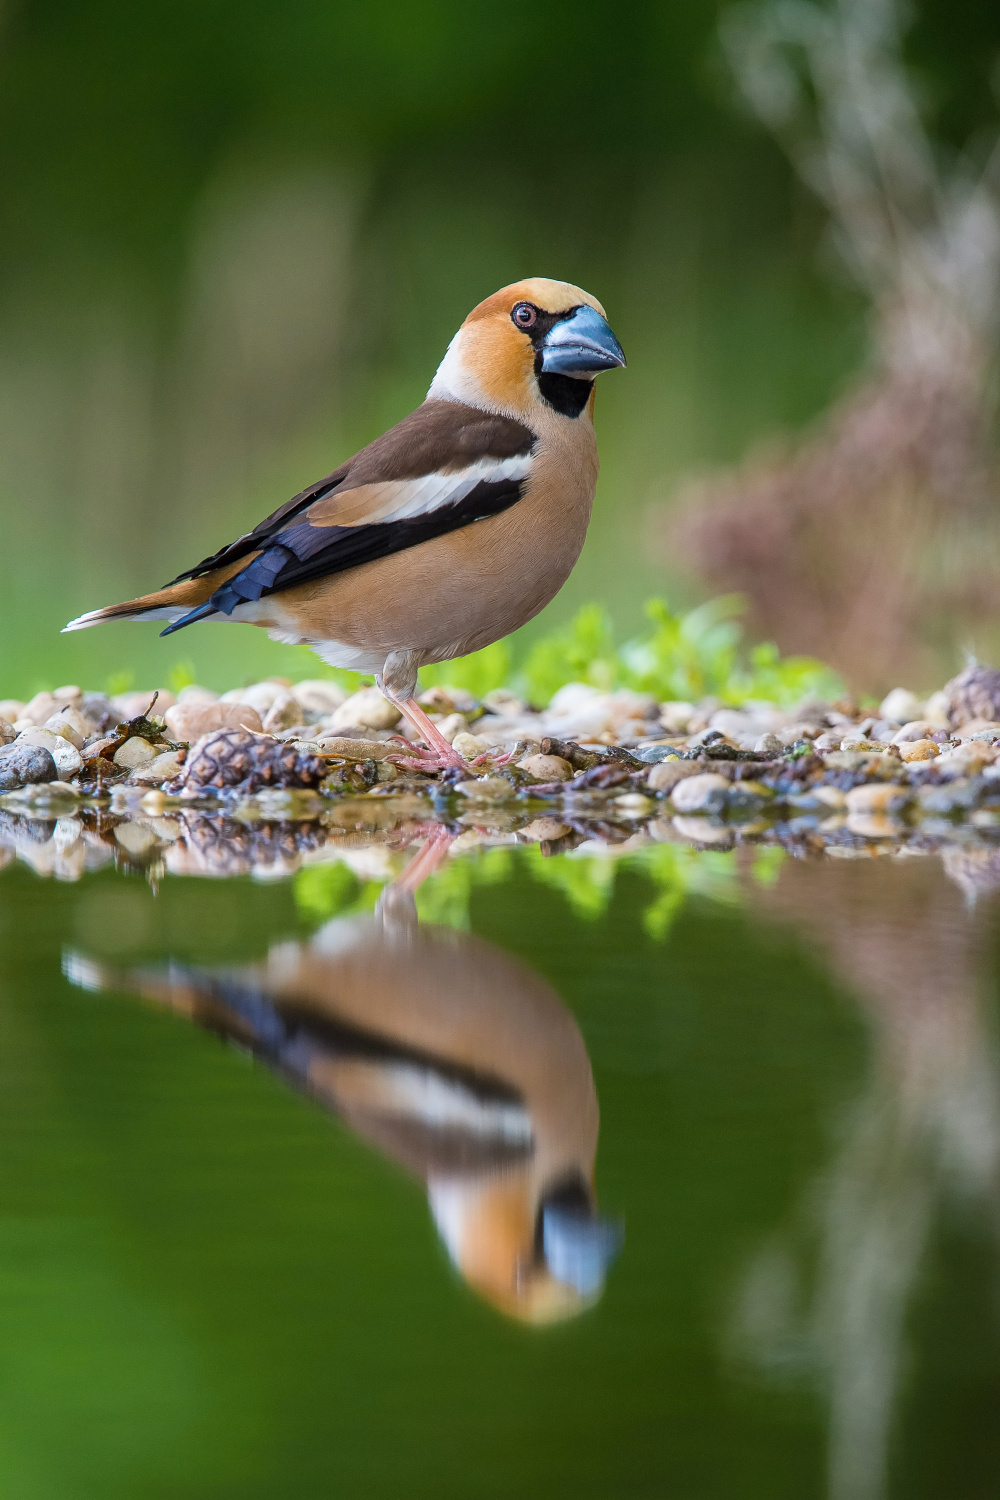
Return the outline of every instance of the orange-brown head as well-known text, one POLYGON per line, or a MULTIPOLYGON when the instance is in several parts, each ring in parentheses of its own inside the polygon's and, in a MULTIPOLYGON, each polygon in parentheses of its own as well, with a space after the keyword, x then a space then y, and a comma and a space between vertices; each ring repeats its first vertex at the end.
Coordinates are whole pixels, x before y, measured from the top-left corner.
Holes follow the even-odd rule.
POLYGON ((501 289, 474 308, 451 343, 428 393, 431 398, 459 400, 478 407, 530 420, 534 410, 549 409, 571 419, 579 417, 588 404, 597 373, 625 365, 625 357, 598 301, 578 286, 544 278, 530 278, 501 289))

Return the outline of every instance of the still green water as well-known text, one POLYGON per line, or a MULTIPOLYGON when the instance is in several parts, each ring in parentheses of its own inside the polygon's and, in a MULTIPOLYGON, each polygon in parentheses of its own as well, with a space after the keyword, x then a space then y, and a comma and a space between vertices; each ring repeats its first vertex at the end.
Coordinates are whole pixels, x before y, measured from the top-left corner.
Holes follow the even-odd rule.
POLYGON ((352 890, 322 906, 313 871, 282 882, 165 877, 155 893, 139 874, 103 869, 63 884, 11 862, 0 874, 0 1489, 2 1497, 543 1497, 992 1497, 1000 1481, 1000 1339, 997 1264, 1000 1099, 994 1029, 996 956, 990 898, 970 899, 970 874, 928 859, 787 861, 760 877, 726 855, 701 855, 723 899, 691 891, 663 922, 648 919, 663 893, 641 861, 624 861, 596 904, 539 871, 529 851, 512 851, 491 880, 470 882, 454 928, 437 923, 463 855, 420 892, 421 923, 381 921, 352 890))

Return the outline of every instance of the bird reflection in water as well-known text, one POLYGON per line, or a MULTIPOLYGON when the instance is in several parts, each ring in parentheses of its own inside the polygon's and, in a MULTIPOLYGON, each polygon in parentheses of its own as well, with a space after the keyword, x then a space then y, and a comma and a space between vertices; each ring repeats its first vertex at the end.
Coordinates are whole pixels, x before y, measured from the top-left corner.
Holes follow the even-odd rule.
POLYGON ((521 1321, 541 1324, 571 1317, 596 1302, 621 1239, 621 1228, 596 1216, 593 1181, 599 1114, 591 1068, 580 1031, 555 992, 535 973, 482 939, 446 928, 418 925, 413 890, 439 860, 449 841, 432 836, 402 878, 384 890, 375 915, 332 919, 306 943, 280 943, 259 964, 219 969, 170 964, 166 970, 115 970, 79 954, 66 955, 66 976, 86 988, 130 990, 157 1001, 244 1047, 337 1113, 354 1132, 425 1182, 437 1227, 451 1258, 466 1281, 493 1306, 521 1321))

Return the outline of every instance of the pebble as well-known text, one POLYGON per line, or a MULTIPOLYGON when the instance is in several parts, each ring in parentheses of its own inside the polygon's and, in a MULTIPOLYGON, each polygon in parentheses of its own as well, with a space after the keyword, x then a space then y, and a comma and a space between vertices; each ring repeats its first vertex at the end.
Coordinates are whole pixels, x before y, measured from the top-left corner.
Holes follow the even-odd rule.
POLYGON ((755 752, 779 757, 783 750, 783 742, 774 732, 766 732, 755 741, 753 748, 755 752))
POLYGON ((814 749, 821 751, 839 750, 842 746, 843 742, 841 734, 835 731, 825 731, 817 737, 814 743, 814 749))
POLYGON ((282 690, 273 702, 263 718, 263 732, 274 734, 303 724, 304 717, 302 708, 296 697, 286 690, 282 690))
POLYGON ((443 718, 437 725, 438 730, 448 742, 452 744, 457 734, 469 734, 469 724, 464 714, 455 711, 443 718))
POLYGON ((849 815, 864 814, 882 814, 901 809, 910 799, 912 794, 909 788, 886 782, 853 787, 845 795, 846 806, 849 815))
POLYGON ((0 749, 0 792, 8 792, 29 785, 53 782, 58 778, 58 771, 52 755, 46 748, 29 743, 22 738, 0 749))
POLYGON ((0 704, 0 718, 13 725, 18 719, 23 717, 25 705, 22 701, 14 699, 1 699, 0 704))
POLYGON ((71 708, 66 708, 52 716, 43 727, 65 739, 79 750, 83 748, 85 741, 93 732, 93 726, 77 711, 71 708))
POLYGON ((132 736, 119 746, 113 757, 114 763, 123 769, 134 770, 151 762, 157 758, 161 752, 147 740, 138 736, 132 736))
POLYGON ((728 783, 727 804, 732 807, 741 809, 756 808, 774 799, 774 791, 756 780, 744 780, 744 781, 728 783))
POLYGON ((942 750, 938 757, 938 766, 943 771, 970 772, 974 774, 984 766, 997 760, 998 750, 993 744, 982 741, 966 741, 956 746, 942 750))
POLYGON ((730 788, 729 780, 717 773, 698 773, 677 782, 671 794, 672 805, 681 813, 706 813, 719 812, 724 805, 730 788))
POLYGON ((638 746, 634 749, 633 753, 638 760, 648 764, 654 765, 669 759, 679 759, 679 751, 677 747, 671 744, 655 743, 638 746))
POLYGON ((654 800, 639 793, 625 793, 611 799, 611 804, 618 814, 631 818, 639 818, 647 816, 654 810, 656 804, 654 800))
POLYGON ((889 749, 889 743, 885 741, 874 740, 861 735, 847 735, 841 741, 840 750, 845 751, 865 751, 883 753, 889 749))
POLYGON ((18 719, 25 720, 38 727, 42 726, 57 712, 73 700, 60 700, 56 698, 55 694, 47 691, 41 691, 33 696, 23 707, 18 719))
POLYGON ((11 743, 17 738, 17 731, 12 723, 0 716, 0 746, 6 745, 11 743))
POLYGON ((174 779, 180 772, 183 763, 179 752, 167 751, 156 755, 153 760, 139 764, 132 772, 130 779, 134 783, 157 785, 174 779))
POLYGON ((680 735, 686 733, 696 713, 695 705, 685 701, 669 701, 660 704, 660 722, 668 731, 680 735))
POLYGON ((128 853, 138 856, 146 854, 160 842, 157 832, 146 823, 135 820, 117 825, 114 830, 115 841, 128 853))
POLYGON ((548 755, 539 753, 526 756, 516 764, 540 783, 569 781, 575 774, 573 768, 567 760, 557 755, 548 755))
MULTIPOLYGON (((56 849, 59 853, 63 853, 74 845, 83 833, 83 825, 77 818, 64 816, 57 819, 53 833, 53 842, 56 849)), ((60 786, 64 783, 55 783, 60 786)))
POLYGON ((971 660, 966 668, 946 685, 942 692, 947 708, 947 722, 953 728, 960 727, 973 719, 995 720, 1000 712, 1000 670, 971 660))
POLYGON ((175 702, 180 704, 197 703, 214 703, 220 701, 220 695, 216 692, 203 686, 195 684, 190 684, 179 691, 175 702))
POLYGON ((429 713, 435 713, 441 715, 446 715, 454 712, 457 706, 453 696, 443 688, 435 685, 421 694, 418 699, 418 703, 429 713))
POLYGON ((222 694, 218 701, 224 703, 242 703, 255 709, 263 721, 272 707, 277 701, 290 695, 288 689, 277 682, 265 680, 239 689, 230 690, 222 694))
POLYGON ((570 825, 550 816, 541 816, 517 831, 519 840, 526 842, 553 842, 563 837, 571 831, 570 825))
POLYGON ((703 768, 692 762, 678 759, 669 759, 654 765, 648 776, 646 784, 650 792, 668 792, 682 780, 699 775, 703 768))
POLYGON ((348 695, 336 682, 321 679, 308 679, 292 685, 291 691, 306 714, 318 717, 324 717, 334 713, 343 705, 348 695))
POLYGON ((75 746, 61 736, 44 727, 30 727, 22 732, 15 744, 33 745, 48 751, 56 765, 59 779, 68 780, 83 769, 83 758, 75 746))
POLYGON ((470 780, 457 783, 454 788, 456 793, 472 800, 480 801, 495 801, 509 799, 512 794, 511 784, 504 777, 487 777, 475 780, 470 780))
POLYGON ((692 816, 675 816, 672 821, 674 831, 685 841, 698 844, 731 844, 733 840, 733 832, 726 823, 716 817, 692 816))
POLYGON ((164 716, 171 738, 184 743, 193 743, 202 736, 217 730, 245 728, 256 733, 262 732, 262 725, 258 713, 250 706, 237 703, 207 702, 190 701, 177 704, 169 709, 164 716))
POLYGON ((917 762, 929 760, 936 758, 939 752, 939 747, 933 740, 926 738, 902 743, 898 746, 901 758, 904 762, 917 762))
POLYGON ((78 793, 72 785, 60 779, 51 782, 33 785, 25 788, 23 795, 31 795, 33 801, 41 801, 46 803, 54 801, 64 803, 76 799, 78 793))
POLYGON ((948 710, 948 694, 942 690, 930 695, 923 706, 923 716, 933 724, 936 729, 947 728, 949 723, 948 710))
POLYGON ((375 730, 392 730, 399 722, 402 716, 400 710, 386 699, 376 687, 368 687, 345 699, 331 717, 330 726, 333 730, 355 726, 375 730))
POLYGON ((927 719, 917 719, 905 723, 892 737, 892 743, 899 745, 932 737, 936 727, 927 719))
POLYGON ((907 689, 898 687, 890 691, 879 706, 879 714, 881 718, 896 721, 903 724, 919 718, 924 710, 924 702, 907 689))
POLYGON ((948 814, 961 809, 972 807, 978 799, 974 784, 967 779, 959 777, 948 783, 923 786, 917 790, 917 799, 923 812, 938 814, 948 814))
MULTIPOLYGON (((887 761, 880 753, 871 751, 870 747, 864 751, 843 749, 826 754, 823 758, 826 767, 833 770, 854 772, 878 770, 885 767, 887 761)), ((897 767, 899 762, 894 760, 892 764, 897 767)), ((862 742, 867 746, 868 742, 862 742)))
POLYGON ((452 746, 465 760, 470 761, 489 749, 494 748, 491 742, 469 732, 459 732, 451 741, 452 746))
POLYGON ((857 836, 874 839, 892 838, 899 835, 902 825, 898 819, 886 813, 849 813, 846 822, 847 830, 857 836))
POLYGON ((514 693, 506 689, 496 689, 486 694, 483 700, 483 705, 493 714, 505 717, 512 717, 524 714, 528 706, 514 693))

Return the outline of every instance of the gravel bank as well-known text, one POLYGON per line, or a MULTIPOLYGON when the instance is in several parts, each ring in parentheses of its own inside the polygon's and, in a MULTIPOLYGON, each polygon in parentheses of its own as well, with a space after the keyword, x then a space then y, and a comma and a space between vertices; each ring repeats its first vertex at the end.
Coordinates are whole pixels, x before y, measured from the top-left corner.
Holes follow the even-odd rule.
POLYGON ((626 826, 667 821, 677 836, 715 845, 730 837, 759 837, 776 825, 808 826, 821 838, 898 839, 918 829, 943 838, 942 824, 989 826, 1000 817, 1000 671, 975 664, 926 700, 897 688, 872 712, 848 703, 803 703, 792 712, 771 704, 663 703, 632 692, 605 693, 574 683, 560 690, 545 710, 535 710, 504 691, 480 701, 459 690, 431 689, 421 701, 469 766, 468 774, 423 775, 407 767, 411 745, 397 711, 369 687, 349 696, 333 682, 270 680, 220 695, 195 686, 178 695, 137 691, 113 699, 69 685, 25 702, 0 699, 0 806, 9 818, 160 816, 198 809, 274 815, 296 798, 309 808, 307 823, 342 801, 408 801, 483 823, 490 809, 506 808, 528 826, 543 808, 558 818, 607 820, 626 826))

